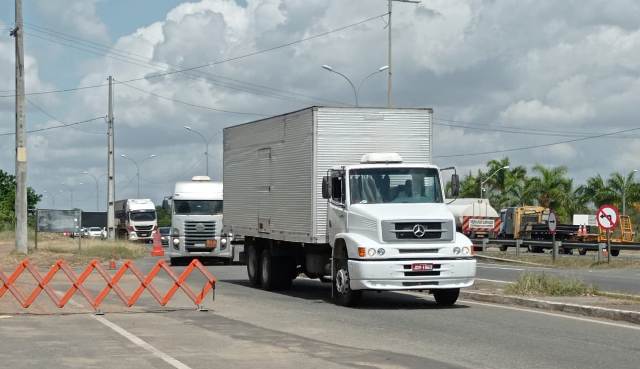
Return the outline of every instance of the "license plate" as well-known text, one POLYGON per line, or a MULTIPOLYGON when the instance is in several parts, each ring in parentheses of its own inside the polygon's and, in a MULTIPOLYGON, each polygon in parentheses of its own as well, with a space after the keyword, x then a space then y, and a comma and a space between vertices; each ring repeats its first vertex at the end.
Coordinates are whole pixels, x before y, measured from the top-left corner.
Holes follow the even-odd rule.
POLYGON ((429 271, 433 270, 433 264, 425 263, 421 263, 419 264, 412 264, 412 268, 411 266, 412 271, 429 271))

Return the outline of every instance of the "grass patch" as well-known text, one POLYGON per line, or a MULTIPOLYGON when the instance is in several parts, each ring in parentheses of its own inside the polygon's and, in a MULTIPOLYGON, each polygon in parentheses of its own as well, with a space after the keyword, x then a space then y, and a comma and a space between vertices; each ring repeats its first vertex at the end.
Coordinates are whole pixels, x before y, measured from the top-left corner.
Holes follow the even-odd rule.
POLYGON ((78 247, 78 239, 73 239, 59 235, 51 234, 43 234, 43 238, 39 237, 38 250, 34 249, 34 245, 30 243, 29 255, 25 255, 15 252, 12 242, 0 243, 0 264, 11 267, 16 265, 26 257, 37 265, 44 267, 50 266, 60 259, 65 260, 72 265, 77 266, 83 266, 93 259, 97 259, 101 262, 106 262, 111 259, 119 260, 126 259, 136 259, 142 257, 148 252, 147 248, 143 244, 124 241, 117 241, 111 242, 106 240, 92 239, 82 239, 81 248, 78 247))
POLYGON ((509 294, 531 296, 592 296, 597 294, 598 290, 595 286, 586 284, 578 279, 566 278, 561 278, 541 273, 523 273, 514 284, 510 284, 505 288, 505 292, 509 294))

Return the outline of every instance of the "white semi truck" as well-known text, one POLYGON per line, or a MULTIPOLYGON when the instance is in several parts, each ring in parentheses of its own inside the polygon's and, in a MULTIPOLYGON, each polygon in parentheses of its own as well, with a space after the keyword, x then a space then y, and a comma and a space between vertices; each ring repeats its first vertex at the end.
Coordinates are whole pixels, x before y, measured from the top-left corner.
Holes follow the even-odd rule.
MULTIPOLYGON (((312 107, 302 110, 224 129, 225 232, 244 237, 248 277, 252 284, 268 290, 288 288, 300 273, 332 283, 332 295, 336 303, 347 306, 356 305, 364 290, 430 290, 439 305, 453 305, 458 298, 459 289, 473 285, 476 269, 471 240, 456 231, 454 218, 444 202, 443 184, 439 169, 431 163, 432 109, 401 109, 312 107)), ((458 178, 454 173, 452 180, 454 196, 459 186, 458 178)))
POLYGON ((156 210, 153 202, 149 199, 125 199, 114 202, 116 223, 116 234, 118 238, 125 239, 132 241, 139 241, 148 242, 152 240, 153 234, 157 229, 157 221, 156 210))
POLYGON ((194 176, 191 181, 177 182, 172 196, 171 217, 171 238, 168 253, 172 264, 176 264, 189 257, 208 258, 216 258, 229 263, 234 256, 230 238, 221 237, 223 220, 223 183, 215 182, 206 176, 194 176))

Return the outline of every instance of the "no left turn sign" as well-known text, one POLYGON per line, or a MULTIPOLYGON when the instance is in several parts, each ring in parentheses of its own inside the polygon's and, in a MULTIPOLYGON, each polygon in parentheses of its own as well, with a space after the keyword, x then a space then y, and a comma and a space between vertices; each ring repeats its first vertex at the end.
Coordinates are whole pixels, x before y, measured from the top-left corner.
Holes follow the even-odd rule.
POLYGON ((611 205, 602 205, 599 209, 596 214, 596 220, 599 226, 607 230, 613 229, 617 226, 619 219, 619 214, 618 210, 615 206, 611 205))

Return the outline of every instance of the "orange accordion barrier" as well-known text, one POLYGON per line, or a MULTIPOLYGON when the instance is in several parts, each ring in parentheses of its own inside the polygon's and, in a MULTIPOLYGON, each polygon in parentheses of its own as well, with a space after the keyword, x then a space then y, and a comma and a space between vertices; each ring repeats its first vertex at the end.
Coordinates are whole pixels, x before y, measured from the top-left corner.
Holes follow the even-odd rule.
POLYGON ((38 270, 29 260, 25 259, 17 267, 14 272, 8 276, 0 270, 0 279, 2 284, 0 288, 0 299, 9 291, 23 308, 29 308, 43 290, 58 308, 63 308, 78 291, 95 310, 99 311, 100 305, 112 290, 127 307, 133 307, 146 289, 161 306, 165 306, 180 288, 198 308, 209 292, 215 293, 216 279, 196 258, 178 275, 169 267, 165 260, 159 260, 145 277, 132 261, 126 260, 113 276, 108 273, 98 260, 92 260, 79 276, 64 260, 58 260, 43 277, 38 270), (27 297, 14 284, 26 270, 37 281, 37 285, 27 297), (104 281, 105 285, 97 296, 93 296, 83 285, 95 270, 104 281), (118 284, 128 271, 135 276, 139 283, 139 287, 128 297, 118 284), (60 270, 72 286, 61 296, 49 285, 60 270), (186 280, 194 270, 199 271, 206 280, 204 286, 197 294, 187 285, 186 280), (163 269, 173 284, 163 296, 152 283, 154 279, 163 269))

